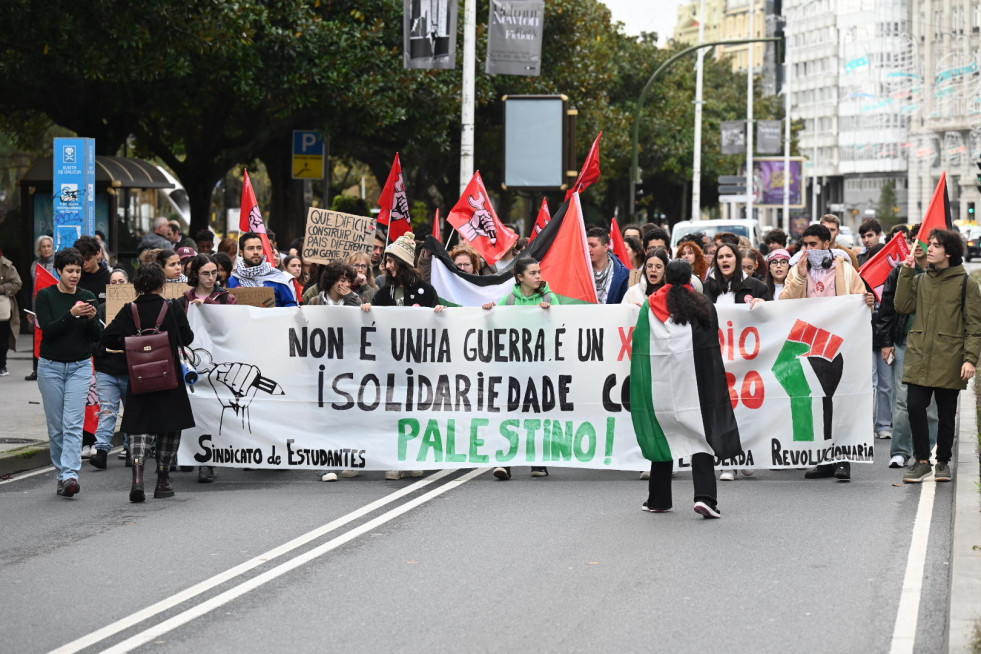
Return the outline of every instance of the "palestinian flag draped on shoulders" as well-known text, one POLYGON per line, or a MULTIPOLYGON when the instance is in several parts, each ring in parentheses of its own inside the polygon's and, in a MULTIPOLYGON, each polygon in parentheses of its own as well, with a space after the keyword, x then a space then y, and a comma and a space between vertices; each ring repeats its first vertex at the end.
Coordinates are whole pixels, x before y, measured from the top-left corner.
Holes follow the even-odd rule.
POLYGON ((735 457, 743 451, 728 388, 719 342, 717 318, 707 327, 692 323, 681 325, 671 319, 666 306, 667 287, 653 295, 642 306, 632 338, 630 389, 631 416, 638 443, 645 458, 657 462, 673 461, 699 453, 708 453, 723 459, 735 457))
MULTIPOLYGON (((579 196, 577 192, 556 213, 538 236, 521 254, 533 257, 540 262, 543 280, 547 281, 553 294, 560 296, 559 304, 597 303, 593 274, 588 253, 588 246, 579 196)), ((451 260, 442 244, 430 236, 424 245, 433 254, 431 280, 442 304, 449 306, 479 306, 488 302, 497 302, 510 292, 514 285, 514 278, 511 269, 491 275, 474 275, 461 272, 451 260)))

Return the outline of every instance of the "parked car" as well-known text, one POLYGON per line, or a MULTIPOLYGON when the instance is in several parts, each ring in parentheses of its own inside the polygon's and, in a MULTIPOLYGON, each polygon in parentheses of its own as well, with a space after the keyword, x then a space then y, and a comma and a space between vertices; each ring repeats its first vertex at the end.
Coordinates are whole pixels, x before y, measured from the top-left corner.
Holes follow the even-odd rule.
POLYGON ((762 234, 758 220, 742 219, 734 219, 730 220, 719 220, 681 221, 674 225, 671 231, 671 249, 674 253, 677 249, 678 243, 683 236, 696 232, 700 232, 711 237, 720 232, 729 232, 748 238, 755 248, 761 247, 762 239, 762 234))
POLYGON ((965 247, 965 261, 971 262, 972 258, 981 256, 981 227, 968 227, 964 233, 964 237, 966 242, 965 247))

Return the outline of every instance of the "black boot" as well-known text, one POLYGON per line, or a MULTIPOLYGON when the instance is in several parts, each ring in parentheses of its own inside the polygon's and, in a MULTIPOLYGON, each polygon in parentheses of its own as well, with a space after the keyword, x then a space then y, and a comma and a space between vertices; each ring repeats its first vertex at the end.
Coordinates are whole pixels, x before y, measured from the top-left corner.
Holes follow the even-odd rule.
POLYGON ((154 492, 154 499, 173 497, 175 493, 169 474, 168 467, 158 465, 157 470, 157 480, 154 492))
POLYGON ((138 459, 133 459, 132 472, 132 484, 129 497, 130 501, 136 503, 144 502, 145 498, 143 474, 144 472, 144 464, 142 460, 138 459))
POLYGON ((200 466, 198 469, 198 483, 210 483, 214 481, 215 477, 214 468, 209 466, 200 466))
POLYGON ((99 469, 106 469, 107 466, 108 450, 96 450, 96 452, 90 457, 89 462, 91 465, 99 469))

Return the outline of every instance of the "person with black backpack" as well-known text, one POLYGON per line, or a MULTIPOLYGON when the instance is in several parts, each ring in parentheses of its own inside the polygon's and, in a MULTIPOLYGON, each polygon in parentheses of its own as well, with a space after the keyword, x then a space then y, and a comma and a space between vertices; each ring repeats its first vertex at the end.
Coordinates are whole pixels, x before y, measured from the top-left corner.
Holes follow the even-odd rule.
MULTIPOLYGON (((143 475, 147 451, 157 438, 157 476, 154 498, 172 497, 175 492, 168 473, 179 448, 181 430, 192 428, 195 424, 184 381, 174 374, 169 388, 143 392, 133 373, 134 364, 130 352, 126 355, 130 371, 130 382, 126 395, 122 429, 131 435, 131 454, 133 462, 132 484, 129 496, 131 502, 143 502, 145 498, 143 475)), ((181 371, 177 346, 191 344, 194 335, 180 306, 164 299, 163 292, 166 281, 163 269, 155 263, 147 263, 138 269, 132 281, 138 296, 134 302, 126 304, 103 332, 102 343, 109 350, 127 350, 127 338, 158 332, 167 336, 174 371, 181 371)))

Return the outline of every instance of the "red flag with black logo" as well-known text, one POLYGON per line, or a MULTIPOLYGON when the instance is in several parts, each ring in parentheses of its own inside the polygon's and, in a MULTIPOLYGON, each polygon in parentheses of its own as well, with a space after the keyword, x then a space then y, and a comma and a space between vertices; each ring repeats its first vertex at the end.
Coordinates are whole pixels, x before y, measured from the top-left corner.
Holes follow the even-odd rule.
POLYGON ((932 199, 917 235, 918 243, 925 252, 929 242, 930 232, 934 229, 950 230, 952 226, 945 172, 943 172, 933 195, 932 199))
POLYGON ((534 240, 545 227, 551 219, 547 198, 543 198, 542 203, 535 223, 529 235, 529 244, 534 240))
POLYGON ((279 264, 274 258, 272 247, 267 235, 265 226, 247 170, 245 170, 241 205, 239 229, 242 233, 251 232, 258 234, 262 242, 263 250, 266 260, 271 266, 275 267, 279 264))
POLYGON ((378 224, 388 226, 389 241, 394 242, 403 234, 412 231, 409 208, 400 160, 397 152, 393 164, 378 201, 381 210, 377 218, 378 224))
POLYGON ((573 193, 580 193, 601 177, 599 144, 603 133, 601 131, 594 141, 584 163, 580 173, 572 187, 567 192, 565 198, 567 202, 573 193))
POLYGON ((859 269, 859 274, 871 288, 875 289, 884 284, 893 268, 898 267, 910 253, 910 249, 901 233, 899 233, 891 240, 877 253, 862 265, 859 269))
POLYGON ((612 248, 614 253, 626 267, 629 271, 634 267, 632 262, 616 218, 612 218, 610 233, 612 248))
POLYGON ((448 215, 447 220, 460 234, 462 238, 472 245, 486 262, 493 265, 512 248, 519 236, 500 221, 493 208, 479 172, 477 170, 461 197, 448 215))

